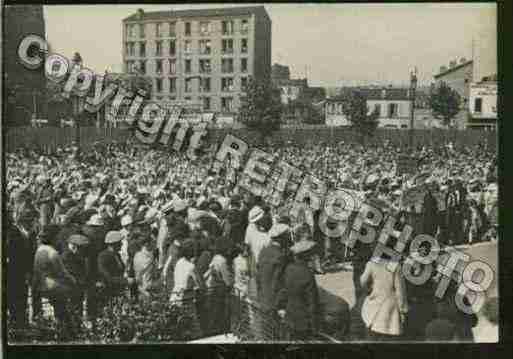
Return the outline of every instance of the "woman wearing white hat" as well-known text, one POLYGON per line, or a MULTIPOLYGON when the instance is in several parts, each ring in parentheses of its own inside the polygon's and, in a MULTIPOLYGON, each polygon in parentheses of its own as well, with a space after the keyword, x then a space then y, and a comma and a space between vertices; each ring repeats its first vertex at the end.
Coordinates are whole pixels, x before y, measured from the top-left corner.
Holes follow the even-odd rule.
POLYGON ((257 264, 260 253, 263 248, 269 245, 270 241, 268 230, 264 225, 266 212, 260 207, 256 206, 249 211, 248 218, 249 224, 246 230, 245 239, 245 244, 248 246, 250 255, 249 259, 250 271, 250 276, 251 278, 249 288, 249 296, 255 299, 257 296, 256 280, 257 264))

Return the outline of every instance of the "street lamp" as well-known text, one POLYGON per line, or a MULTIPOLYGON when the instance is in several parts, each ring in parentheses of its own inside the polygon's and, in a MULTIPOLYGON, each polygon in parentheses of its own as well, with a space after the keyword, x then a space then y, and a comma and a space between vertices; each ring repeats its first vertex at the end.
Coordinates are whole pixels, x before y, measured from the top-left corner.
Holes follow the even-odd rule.
POLYGON ((410 110, 410 134, 409 139, 410 145, 409 143, 411 150, 413 147, 414 125, 414 120, 415 98, 416 94, 417 78, 417 68, 415 67, 413 71, 410 72, 410 99, 411 103, 410 110))

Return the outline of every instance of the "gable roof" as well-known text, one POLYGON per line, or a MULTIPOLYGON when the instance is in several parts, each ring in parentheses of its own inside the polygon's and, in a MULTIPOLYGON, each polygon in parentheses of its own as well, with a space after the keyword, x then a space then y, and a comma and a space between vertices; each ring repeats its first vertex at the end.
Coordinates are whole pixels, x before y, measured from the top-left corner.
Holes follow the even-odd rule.
POLYGON ((177 10, 164 11, 146 12, 142 12, 142 17, 140 20, 137 12, 123 19, 123 22, 128 21, 151 20, 166 20, 175 17, 198 17, 221 16, 240 16, 258 14, 268 16, 264 6, 249 6, 245 7, 232 7, 208 9, 199 9, 177 10))
POLYGON ((440 77, 444 76, 461 68, 469 65, 473 63, 473 60, 470 60, 464 63, 461 63, 451 68, 449 68, 445 71, 441 72, 438 74, 434 75, 435 80, 436 79, 440 77))

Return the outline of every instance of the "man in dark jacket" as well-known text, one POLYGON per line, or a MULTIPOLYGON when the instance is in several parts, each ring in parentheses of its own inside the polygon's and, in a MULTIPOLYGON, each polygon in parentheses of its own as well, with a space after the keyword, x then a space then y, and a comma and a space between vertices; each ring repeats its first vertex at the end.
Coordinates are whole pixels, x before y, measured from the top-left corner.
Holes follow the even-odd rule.
POLYGON ((87 285, 87 267, 86 246, 90 243, 86 236, 78 234, 73 234, 68 239, 68 246, 63 249, 62 258, 64 266, 76 280, 76 286, 72 294, 71 303, 74 313, 78 318, 82 318, 83 302, 87 285))
POLYGON ((84 226, 82 226, 82 233, 88 238, 89 242, 87 253, 87 262, 89 270, 88 272, 87 289, 87 316, 89 320, 96 319, 97 311, 96 305, 97 301, 96 297, 98 291, 97 287, 98 277, 98 256, 105 248, 104 239, 105 241, 106 230, 102 218, 97 214, 93 214, 84 226))
POLYGON ((434 237, 436 233, 438 225, 438 204, 436 199, 429 189, 424 197, 423 204, 423 215, 422 222, 423 234, 427 234, 434 237))
POLYGON ((121 246, 122 236, 120 232, 116 231, 109 231, 105 238, 106 249, 101 252, 98 257, 98 274, 100 279, 104 286, 102 299, 104 303, 117 296, 122 295, 124 289, 133 284, 134 280, 133 278, 124 279, 125 268, 119 253, 121 246))
POLYGON ((314 276, 308 266, 308 261, 316 242, 310 241, 299 241, 290 249, 294 255, 294 262, 286 266, 281 288, 277 296, 276 301, 280 316, 284 317, 289 332, 290 340, 307 340, 311 338, 313 334, 317 332, 319 328, 320 311, 321 311, 317 284, 314 276))
POLYGON ((9 312, 14 322, 15 327, 24 327, 27 323, 28 276, 32 270, 33 263, 32 254, 32 247, 29 239, 23 236, 20 231, 12 222, 9 216, 5 216, 7 222, 4 227, 6 229, 5 234, 7 241, 6 253, 7 271, 7 299, 9 312))
POLYGON ((289 226, 279 223, 273 226, 269 232, 271 238, 271 242, 269 246, 263 248, 260 252, 257 267, 257 289, 259 301, 265 311, 272 312, 275 310, 275 298, 281 283, 283 273, 286 263, 285 256, 282 247, 287 242, 290 237, 289 226))

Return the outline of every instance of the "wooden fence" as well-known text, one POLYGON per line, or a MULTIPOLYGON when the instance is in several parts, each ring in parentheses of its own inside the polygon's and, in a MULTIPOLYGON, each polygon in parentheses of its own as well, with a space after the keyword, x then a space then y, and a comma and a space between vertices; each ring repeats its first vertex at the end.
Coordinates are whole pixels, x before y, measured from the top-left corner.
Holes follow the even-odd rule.
MULTIPOLYGON (((22 146, 45 148, 51 150, 59 146, 71 145, 75 138, 75 129, 50 127, 41 128, 23 127, 12 127, 6 129, 5 138, 5 149, 11 151, 22 146)), ((497 149, 497 133, 492 131, 468 130, 459 130, 451 131, 435 129, 431 130, 414 130, 414 143, 431 146, 440 146, 452 141, 456 147, 463 146, 472 146, 482 143, 493 149, 497 149)), ((323 127, 311 128, 288 127, 273 133, 272 138, 275 142, 285 143, 289 141, 301 144, 309 142, 320 143, 318 142, 331 143, 343 141, 348 143, 358 141, 358 136, 349 129, 323 127)), ((131 135, 128 130, 111 128, 81 127, 80 132, 80 139, 82 146, 86 147, 96 141, 109 142, 127 140, 131 135)), ((366 139, 366 143, 374 143, 378 144, 387 141, 398 146, 409 143, 409 131, 400 130, 378 129, 373 138, 366 139)), ((214 141, 221 140, 228 132, 254 145, 258 143, 258 136, 255 132, 244 129, 211 129, 209 137, 214 141)))

